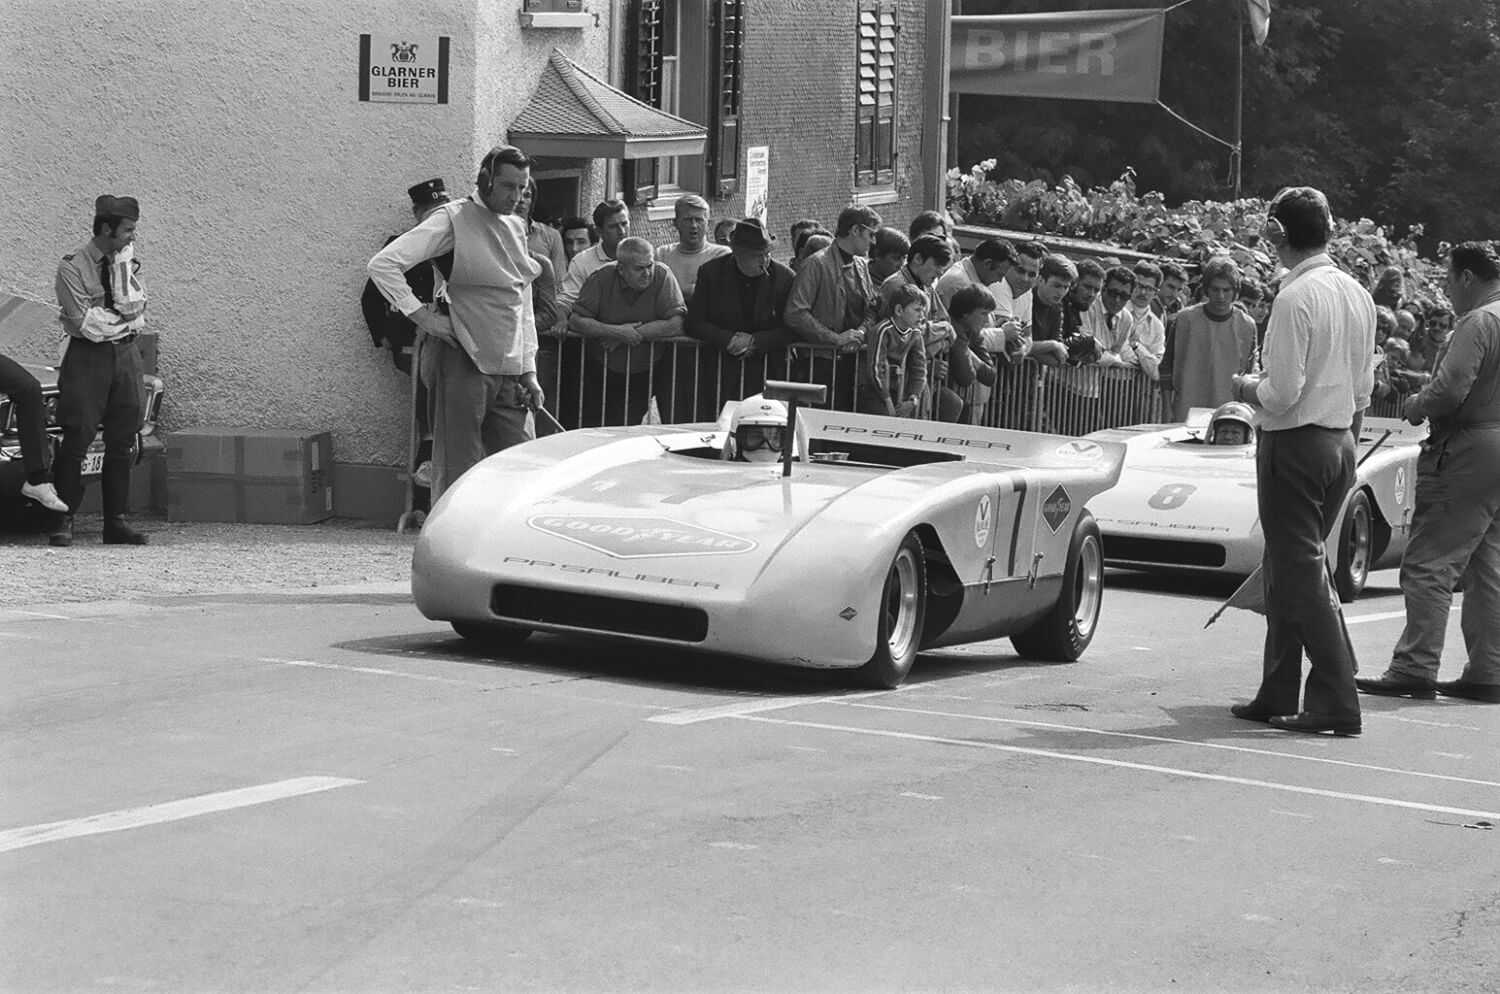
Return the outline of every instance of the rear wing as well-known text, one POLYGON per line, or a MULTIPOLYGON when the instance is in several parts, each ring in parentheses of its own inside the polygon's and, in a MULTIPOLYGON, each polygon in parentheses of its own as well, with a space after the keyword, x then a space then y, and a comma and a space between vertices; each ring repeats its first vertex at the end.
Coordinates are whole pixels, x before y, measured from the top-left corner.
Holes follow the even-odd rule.
POLYGON ((847 450, 885 449, 929 457, 897 459, 897 464, 964 460, 995 466, 1066 470, 1096 470, 1112 484, 1119 476, 1127 447, 1122 443, 1014 430, 804 408, 797 417, 798 444, 816 460, 819 454, 847 450))

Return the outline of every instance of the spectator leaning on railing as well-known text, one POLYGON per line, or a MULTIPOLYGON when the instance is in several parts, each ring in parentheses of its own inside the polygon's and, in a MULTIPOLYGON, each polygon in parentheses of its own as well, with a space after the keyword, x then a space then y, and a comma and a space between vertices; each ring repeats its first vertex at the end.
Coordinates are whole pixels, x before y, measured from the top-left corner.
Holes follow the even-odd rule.
POLYGON ((1077 278, 1077 269, 1069 259, 1059 254, 1050 254, 1045 257, 1039 271, 1039 279, 1032 293, 1032 343, 1028 351, 1029 356, 1044 365, 1061 365, 1069 359, 1069 348, 1063 339, 1063 301, 1077 278))
POLYGON ((953 296, 963 287, 976 284, 985 287, 1003 280, 1016 261, 1016 252, 1011 243, 1003 239, 993 238, 981 242, 970 256, 961 260, 940 276, 936 284, 937 294, 946 309, 953 296))
POLYGON ((1139 262, 1133 270, 1133 284, 1130 304, 1119 315, 1112 333, 1112 341, 1105 344, 1104 352, 1099 360, 1101 365, 1117 365, 1141 369, 1151 380, 1157 380, 1159 365, 1165 350, 1165 330, 1161 320, 1152 311, 1150 305, 1155 296, 1161 277, 1160 269, 1151 262, 1139 262))
POLYGON ((897 229, 889 226, 883 226, 877 230, 871 254, 869 267, 872 281, 877 288, 905 264, 911 245, 911 240, 897 229))
MULTIPOLYGON (((868 256, 875 232, 881 225, 881 217, 868 206, 850 204, 840 212, 832 244, 807 258, 794 281, 787 309, 787 324, 806 342, 848 353, 859 351, 866 339, 866 332, 876 324, 878 299, 869 271, 868 256)), ((807 380, 831 384, 830 399, 833 409, 849 410, 853 400, 853 381, 848 375, 837 375, 838 365, 824 355, 810 363, 807 380)))
POLYGON ((743 399, 761 391, 766 378, 783 379, 785 347, 797 338, 785 323, 786 308, 795 276, 788 267, 770 257, 773 240, 756 217, 739 221, 730 234, 732 255, 711 260, 699 268, 697 285, 687 307, 686 334, 700 342, 697 383, 678 384, 679 421, 689 409, 694 420, 710 420, 717 415, 717 404, 727 399, 743 399), (683 391, 697 397, 687 406, 683 391))
POLYGON ((956 291, 949 304, 949 313, 956 335, 947 355, 948 371, 946 388, 960 404, 959 409, 953 417, 948 417, 943 405, 944 393, 939 395, 938 409, 941 420, 972 425, 996 381, 996 365, 984 348, 984 334, 990 323, 995 304, 993 297, 983 285, 971 284, 956 291))
POLYGON ((1161 283, 1157 291, 1156 297, 1152 302, 1152 309, 1165 323, 1170 317, 1183 309, 1186 304, 1183 298, 1183 292, 1188 282, 1188 274, 1179 264, 1164 261, 1161 265, 1161 283))
POLYGON ((587 339, 583 423, 587 427, 609 424, 637 425, 643 421, 654 393, 662 405, 670 405, 671 395, 654 373, 659 357, 652 343, 681 335, 686 307, 674 276, 665 264, 655 261, 652 247, 645 239, 632 237, 621 240, 616 250, 616 261, 592 273, 584 282, 571 311, 570 329, 587 339))
POLYGON ((708 241, 710 218, 708 202, 698 195, 686 195, 677 200, 674 206, 674 225, 680 239, 672 244, 661 246, 656 249, 656 258, 670 269, 677 281, 684 298, 691 298, 701 266, 712 259, 728 255, 731 250, 726 246, 708 241))

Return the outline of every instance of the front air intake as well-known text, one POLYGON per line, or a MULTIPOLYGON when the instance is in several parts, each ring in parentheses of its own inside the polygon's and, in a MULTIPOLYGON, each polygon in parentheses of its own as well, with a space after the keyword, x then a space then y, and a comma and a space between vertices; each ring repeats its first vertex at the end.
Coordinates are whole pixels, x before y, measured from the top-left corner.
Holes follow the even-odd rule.
POLYGON ((1225 547, 1221 544, 1110 535, 1103 541, 1106 560, 1115 562, 1204 568, 1209 569, 1223 568, 1227 559, 1225 547))
POLYGON ((494 586, 490 610, 500 618, 517 623, 559 627, 578 631, 655 638, 699 644, 706 639, 708 628, 707 614, 702 609, 503 583, 494 586))

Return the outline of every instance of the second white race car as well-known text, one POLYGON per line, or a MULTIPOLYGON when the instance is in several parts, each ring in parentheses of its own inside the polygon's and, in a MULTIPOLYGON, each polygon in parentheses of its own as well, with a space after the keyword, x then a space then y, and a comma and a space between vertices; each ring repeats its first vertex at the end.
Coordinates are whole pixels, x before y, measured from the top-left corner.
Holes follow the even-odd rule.
MULTIPOLYGON (((1240 445, 1208 444, 1209 410, 1195 409, 1185 424, 1148 424, 1106 430, 1087 436, 1093 440, 1125 443, 1127 453, 1119 484, 1095 498, 1090 505, 1103 534, 1105 559, 1110 565, 1149 570, 1178 570, 1246 576, 1261 564, 1264 542, 1256 500, 1255 441, 1240 445)), ((1371 571, 1398 565, 1407 543, 1415 500, 1416 460, 1426 430, 1395 419, 1367 418, 1358 445, 1356 482, 1327 544, 1338 593, 1345 603, 1358 599, 1371 571)))

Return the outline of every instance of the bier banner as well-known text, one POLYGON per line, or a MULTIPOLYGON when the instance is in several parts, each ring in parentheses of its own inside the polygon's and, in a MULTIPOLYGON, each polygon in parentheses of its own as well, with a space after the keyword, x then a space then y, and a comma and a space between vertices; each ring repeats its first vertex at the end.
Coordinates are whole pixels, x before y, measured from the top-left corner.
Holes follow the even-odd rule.
POLYGON ((1165 15, 1164 9, 1127 9, 952 17, 951 92, 1016 96, 1149 103, 1158 102, 1165 15))

